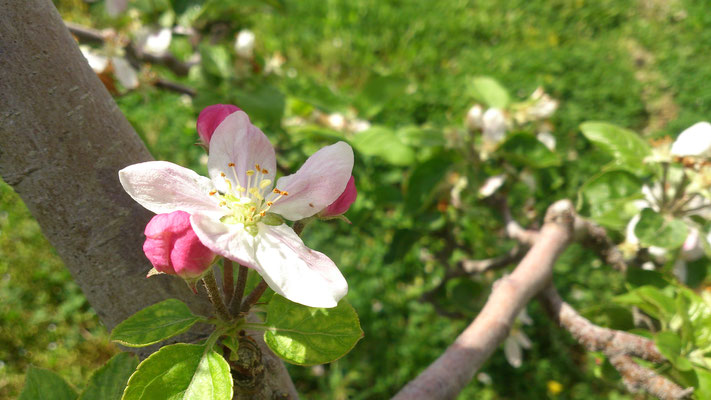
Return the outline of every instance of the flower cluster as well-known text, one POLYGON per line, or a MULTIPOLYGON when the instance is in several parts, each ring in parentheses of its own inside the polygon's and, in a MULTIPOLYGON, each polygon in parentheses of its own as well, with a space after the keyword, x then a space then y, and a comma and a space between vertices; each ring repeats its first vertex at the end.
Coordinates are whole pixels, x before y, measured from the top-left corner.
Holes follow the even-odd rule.
MULTIPOLYGON (((645 159, 645 163, 658 165, 664 170, 663 181, 650 185, 644 185, 642 189, 644 199, 634 202, 639 211, 649 208, 657 212, 681 219, 687 225, 688 235, 681 248, 674 270, 678 278, 685 280, 686 262, 697 260, 705 254, 705 248, 711 247, 711 234, 702 234, 703 228, 691 217, 696 216, 706 220, 711 220, 711 163, 711 125, 707 122, 699 122, 681 132, 674 142, 667 138, 654 141, 651 155, 645 159)), ((620 248, 629 255, 635 254, 641 245, 634 231, 640 219, 639 213, 629 221, 626 231, 626 239, 620 248)), ((659 262, 664 262, 667 257, 667 249, 659 248, 653 246, 648 248, 649 253, 659 262)))
POLYGON ((482 132, 482 142, 480 152, 480 156, 484 159, 488 158, 489 154, 496 150, 501 142, 505 140, 508 132, 517 127, 530 123, 537 123, 537 138, 552 151, 555 147, 555 138, 550 132, 551 126, 544 121, 552 116, 558 106, 558 102, 547 94, 539 87, 524 101, 508 105, 505 109, 494 107, 486 109, 479 104, 473 105, 468 111, 465 119, 467 127, 471 132, 482 132))
POLYGON ((276 179, 276 161, 274 149, 262 131, 252 124, 244 112, 232 105, 214 105, 203 110, 198 118, 197 130, 204 144, 209 147, 208 170, 210 178, 201 176, 193 171, 168 162, 154 161, 128 166, 119 172, 120 181, 127 193, 145 208, 158 214, 146 229, 146 255, 158 271, 195 279, 208 269, 216 254, 256 270, 274 291, 294 302, 314 307, 335 307, 347 291, 347 283, 333 261, 325 255, 307 247, 285 220, 297 221, 317 216, 325 218, 338 216, 347 210, 356 198, 355 182, 351 174, 353 163, 353 151, 348 144, 341 142, 322 148, 310 157, 296 173, 276 179))

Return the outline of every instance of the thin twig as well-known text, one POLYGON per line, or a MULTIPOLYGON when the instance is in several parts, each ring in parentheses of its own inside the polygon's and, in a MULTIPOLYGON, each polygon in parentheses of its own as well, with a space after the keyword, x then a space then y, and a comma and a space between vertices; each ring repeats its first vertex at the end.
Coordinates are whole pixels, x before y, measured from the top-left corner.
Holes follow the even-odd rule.
POLYGON ((242 313, 246 313, 250 310, 251 306, 255 304, 266 290, 268 286, 266 282, 262 279, 258 284, 252 291, 244 300, 241 304, 240 311, 242 313))
POLYGON ((552 319, 562 327, 569 331, 576 340, 590 351, 602 351, 609 359, 611 363, 621 374, 628 388, 632 392, 643 390, 663 400, 682 399, 687 397, 693 392, 693 388, 684 389, 666 378, 634 362, 632 356, 656 363, 661 363, 666 361, 652 340, 636 335, 625 332, 599 327, 580 315, 576 310, 562 300, 553 285, 549 285, 540 295, 539 299, 552 319))
POLYGON ((235 289, 234 295, 229 305, 231 312, 235 315, 239 314, 242 301, 247 282, 249 269, 245 266, 239 265, 237 281, 235 289))
POLYGON ((480 274, 487 271, 499 269, 518 261, 525 255, 527 249, 525 247, 515 246, 505 254, 493 258, 477 260, 466 259, 461 261, 459 265, 464 272, 468 274, 480 274))
POLYGON ((212 269, 210 269, 207 274, 203 275, 203 282, 210 300, 213 305, 216 312, 219 317, 226 321, 230 321, 231 317, 225 305, 221 295, 212 269))
POLYGON ((604 261, 616 270, 623 272, 627 271, 627 264, 622 253, 619 249, 609 237, 605 229, 594 223, 576 215, 575 224, 575 230, 576 240, 586 247, 592 250, 604 261))
POLYGON ((223 261, 223 292, 225 296, 225 304, 229 305, 231 302, 234 295, 235 288, 234 285, 234 277, 233 264, 231 260, 224 258, 223 261))
POLYGON ((154 81, 154 86, 171 91, 178 93, 185 94, 191 97, 195 97, 197 94, 196 90, 184 85, 171 81, 166 80, 161 78, 159 78, 154 81))

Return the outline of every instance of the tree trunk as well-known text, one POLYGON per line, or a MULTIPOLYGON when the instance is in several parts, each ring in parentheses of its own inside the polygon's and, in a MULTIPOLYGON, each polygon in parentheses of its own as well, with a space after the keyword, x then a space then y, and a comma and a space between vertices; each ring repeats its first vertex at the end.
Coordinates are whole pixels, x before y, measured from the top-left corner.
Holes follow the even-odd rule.
MULTIPOLYGON (((170 297, 185 300, 195 312, 207 313, 208 303, 193 295, 183 282, 171 276, 145 277, 151 266, 142 253, 143 229, 151 215, 124 192, 119 182, 117 171, 128 165, 153 159, 151 155, 85 60, 50 0, 0 0, 0 145, 0 176, 19 194, 70 271, 92 306, 108 329, 142 308, 170 297)), ((296 396, 282 363, 265 362, 265 390, 296 396)), ((264 352, 263 358, 274 357, 268 352, 264 352)))

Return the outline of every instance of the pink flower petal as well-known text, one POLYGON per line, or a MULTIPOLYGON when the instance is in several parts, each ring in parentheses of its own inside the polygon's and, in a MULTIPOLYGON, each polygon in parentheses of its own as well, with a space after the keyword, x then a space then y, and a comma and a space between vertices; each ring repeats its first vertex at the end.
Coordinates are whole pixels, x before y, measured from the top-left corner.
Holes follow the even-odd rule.
POLYGON ((323 307, 328 308, 335 307, 340 299, 346 295, 348 288, 345 279, 335 264, 324 254, 308 248, 290 227, 285 224, 277 226, 269 226, 260 223, 255 250, 255 255, 258 262, 257 270, 275 292, 294 302, 313 307, 323 307))
POLYGON ((197 213, 191 216, 191 225, 201 242, 209 249, 222 256, 235 261, 245 266, 256 269, 257 265, 254 254, 255 238, 245 231, 243 225, 239 224, 232 225, 226 224, 214 219, 208 215, 197 213))
POLYGON ((234 186, 238 184, 243 187, 248 186, 248 179, 246 171, 256 169, 256 165, 266 172, 252 178, 252 187, 258 184, 257 180, 269 179, 273 182, 276 170, 276 161, 274 149, 268 139, 260 129, 251 124, 247 115, 242 110, 229 115, 216 129, 210 143, 210 155, 208 161, 208 168, 210 176, 218 189, 223 192, 227 192, 229 187, 225 180, 229 178, 230 184, 234 186), (234 168, 229 166, 234 163, 234 168), (224 173, 225 177, 220 176, 224 173))
POLYGON ((208 146, 215 130, 228 115, 240 110, 240 108, 230 104, 216 104, 204 108, 200 113, 197 120, 196 128, 199 135, 204 144, 208 146))
POLYGON ((357 197, 357 191, 353 175, 351 176, 342 194, 330 205, 318 214, 322 217, 331 217, 341 215, 345 213, 355 201, 357 197))
POLYGON ((214 189, 212 182, 207 178, 199 175, 193 171, 165 161, 152 161, 131 165, 119 171, 119 179, 126 192, 135 200, 145 208, 157 214, 168 213, 178 210, 185 211, 189 213, 200 212, 205 212, 213 214, 224 214, 217 200, 208 194, 214 189))
POLYGON ((186 279, 193 279, 202 275, 210 266, 216 255, 202 244, 191 227, 189 214, 182 211, 176 211, 168 214, 159 214, 153 217, 145 229, 146 240, 143 246, 144 252, 156 270, 164 273, 177 275, 186 279))
POLYGON ((344 191, 351 176, 354 160, 352 148, 344 142, 339 142, 332 145, 324 147, 312 155, 296 173, 279 179, 276 186, 279 190, 288 192, 288 196, 283 197, 273 204, 271 211, 291 220, 299 220, 313 215, 334 203, 344 191))

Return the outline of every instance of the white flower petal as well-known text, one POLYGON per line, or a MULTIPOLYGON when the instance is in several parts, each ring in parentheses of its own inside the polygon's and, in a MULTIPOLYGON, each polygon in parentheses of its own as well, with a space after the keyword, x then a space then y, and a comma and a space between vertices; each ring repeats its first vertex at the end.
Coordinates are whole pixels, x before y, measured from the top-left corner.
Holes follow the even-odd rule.
POLYGON ((698 122, 685 130, 680 134, 672 145, 671 152, 672 155, 683 157, 686 156, 697 156, 706 157, 711 156, 711 125, 707 122, 698 122))
POLYGON ((115 57, 111 59, 111 61, 114 67, 114 72, 116 77, 123 86, 127 89, 134 89, 139 86, 139 82, 138 75, 136 71, 127 60, 119 57, 115 57))
POLYGON ((354 161, 353 150, 346 142, 339 142, 332 145, 324 147, 312 155, 296 173, 279 179, 276 186, 280 190, 289 192, 288 196, 282 197, 272 206, 271 211, 291 220, 299 220, 313 215, 325 208, 335 201, 343 192, 351 175, 354 161))
POLYGON ((277 226, 270 226, 260 223, 257 238, 255 253, 259 266, 257 270, 275 292, 294 302, 313 307, 335 307, 340 299, 346 295, 348 288, 346 281, 336 265, 326 255, 308 248, 290 227, 285 224, 277 226))
POLYGON ((217 200, 209 195, 213 187, 212 182, 207 178, 201 176, 189 169, 164 161, 152 161, 131 165, 119 171, 119 179, 126 192, 141 205, 151 211, 158 214, 181 210, 189 213, 204 212, 215 215, 223 213, 217 200))
POLYGON ((235 261, 246 267, 257 269, 258 265, 254 256, 255 244, 255 237, 246 232, 242 224, 236 224, 232 225, 223 223, 208 214, 196 213, 191 216, 191 226, 202 243, 210 250, 222 256, 235 261))
MULTIPOLYGON (((222 192, 228 191, 228 186, 221 174, 223 172, 233 185, 238 184, 243 187, 247 187, 248 181, 246 171, 255 169, 255 164, 268 171, 261 179, 269 179, 273 182, 276 170, 276 161, 274 149, 268 139, 260 129, 252 125, 247 115, 240 110, 226 117, 215 130, 210 140, 210 153, 208 161, 209 174, 218 190, 222 192), (227 165, 234 162, 237 175, 236 180, 232 168, 227 165)), ((253 182, 256 177, 252 177, 253 182)))

